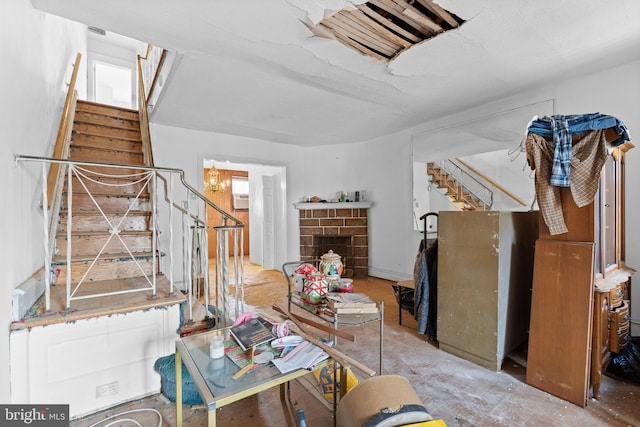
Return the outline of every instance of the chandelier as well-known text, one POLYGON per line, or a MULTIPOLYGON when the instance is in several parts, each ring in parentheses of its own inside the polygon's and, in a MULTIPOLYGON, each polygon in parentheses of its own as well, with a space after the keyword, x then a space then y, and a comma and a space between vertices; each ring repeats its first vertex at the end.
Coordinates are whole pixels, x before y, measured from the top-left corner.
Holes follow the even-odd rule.
POLYGON ((231 181, 227 180, 222 181, 220 178, 220 173, 213 165, 209 170, 207 174, 207 179, 205 182, 205 187, 209 192, 225 191, 229 186, 231 181))

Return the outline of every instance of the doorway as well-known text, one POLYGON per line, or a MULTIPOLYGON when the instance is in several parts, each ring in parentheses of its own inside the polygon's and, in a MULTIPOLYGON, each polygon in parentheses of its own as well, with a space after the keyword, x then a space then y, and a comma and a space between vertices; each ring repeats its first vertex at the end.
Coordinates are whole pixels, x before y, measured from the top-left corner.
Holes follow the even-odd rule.
MULTIPOLYGON (((204 189, 204 195, 215 204, 239 220, 245 225, 244 232, 244 238, 242 243, 243 249, 243 255, 248 256, 250 252, 250 228, 249 203, 245 204, 239 203, 237 194, 234 190, 232 183, 235 181, 249 180, 249 175, 248 171, 237 170, 217 169, 219 174, 219 179, 223 182, 229 183, 224 190, 213 191, 206 186, 204 189)), ((211 259, 216 257, 216 233, 211 227, 208 231, 208 256, 211 259)), ((214 221, 221 216, 212 207, 208 206, 207 211, 207 216, 210 221, 214 221)), ((229 242, 228 254, 232 255, 234 252, 233 242, 229 242)), ((205 167, 203 178, 205 182, 207 181, 209 169, 205 167)), ((215 221, 214 225, 219 225, 215 221)), ((250 196, 249 192, 246 196, 250 196)))
MULTIPOLYGON (((230 184, 235 179, 244 175, 239 172, 244 172, 249 188, 246 201, 239 197, 233 197, 230 190, 228 196, 212 195, 211 200, 222 208, 245 224, 244 237, 244 253, 249 256, 249 261, 266 269, 273 269, 287 261, 286 190, 286 165, 265 165, 245 159, 212 160, 213 155, 203 155, 200 160, 205 178, 212 165, 216 167, 221 175, 220 179, 224 180, 228 179, 230 184), (248 210, 234 209, 234 202, 237 208, 248 205, 248 210), (222 197, 221 203, 216 202, 216 197, 222 197)), ((215 233, 209 233, 209 258, 214 257, 215 233)), ((203 192, 209 198, 206 188, 203 192)), ((218 155, 217 158, 225 158, 218 155)))
POLYGON ((95 58, 90 58, 88 80, 89 80, 88 91, 88 96, 89 100, 97 103, 116 106, 124 108, 133 109, 137 108, 136 95, 135 97, 136 83, 134 76, 134 69, 128 66, 115 64, 99 60, 95 58))

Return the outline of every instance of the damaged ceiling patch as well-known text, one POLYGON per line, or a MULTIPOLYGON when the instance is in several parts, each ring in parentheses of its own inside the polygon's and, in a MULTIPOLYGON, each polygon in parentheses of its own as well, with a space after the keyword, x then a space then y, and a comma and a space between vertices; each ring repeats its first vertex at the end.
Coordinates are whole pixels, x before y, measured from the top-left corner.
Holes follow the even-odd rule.
POLYGON ((355 49, 364 54, 383 61, 391 61, 401 53, 415 45, 432 38, 444 32, 455 29, 462 25, 465 21, 454 14, 444 9, 432 0, 371 0, 365 3, 355 5, 340 10, 311 27, 310 30, 316 35, 335 39, 348 46, 355 49))

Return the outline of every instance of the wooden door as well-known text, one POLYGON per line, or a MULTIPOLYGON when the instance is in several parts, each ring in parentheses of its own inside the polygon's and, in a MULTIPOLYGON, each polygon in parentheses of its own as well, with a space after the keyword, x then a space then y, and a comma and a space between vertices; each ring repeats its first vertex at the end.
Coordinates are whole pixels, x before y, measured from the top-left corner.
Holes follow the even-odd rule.
POLYGON ((526 378, 527 383, 582 407, 586 405, 590 374, 594 281, 594 243, 552 240, 537 240, 535 250, 530 330, 526 378))

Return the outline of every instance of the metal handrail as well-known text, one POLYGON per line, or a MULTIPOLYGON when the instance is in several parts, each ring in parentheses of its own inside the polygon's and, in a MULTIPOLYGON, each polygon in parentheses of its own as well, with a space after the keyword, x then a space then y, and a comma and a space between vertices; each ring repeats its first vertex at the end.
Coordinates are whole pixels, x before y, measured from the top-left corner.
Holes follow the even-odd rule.
MULTIPOLYGON (((138 171, 139 176, 148 176, 150 191, 152 198, 152 230, 153 286, 141 290, 152 289, 155 295, 155 276, 158 271, 156 262, 158 221, 156 204, 161 198, 156 196, 159 191, 164 191, 163 200, 169 205, 170 243, 170 270, 171 292, 173 292, 173 249, 174 245, 173 230, 173 215, 174 209, 187 218, 191 221, 202 235, 184 236, 187 227, 183 227, 183 244, 185 249, 190 246, 184 243, 191 238, 193 245, 198 240, 197 251, 189 251, 185 254, 186 266, 183 277, 189 285, 189 299, 193 296, 194 279, 198 284, 204 274, 205 294, 205 305, 209 308, 209 281, 207 229, 214 229, 217 237, 216 278, 216 304, 222 303, 222 307, 218 306, 217 311, 222 313, 223 327, 230 318, 227 310, 229 279, 229 267, 228 234, 232 233, 234 242, 233 251, 235 271, 236 315, 244 311, 243 262, 244 223, 223 210, 185 181, 184 170, 173 168, 117 164, 102 162, 80 161, 25 155, 14 155, 15 162, 32 161, 42 163, 44 172, 46 163, 67 165, 69 188, 74 168, 86 170, 82 167, 95 166, 138 171), (187 197, 187 205, 181 205, 173 199, 173 176, 179 175, 182 187, 198 201, 202 204, 195 207, 197 211, 190 209, 191 196, 187 197), (210 207, 222 216, 222 225, 210 226, 207 217, 207 207, 210 207), (161 174, 169 174, 169 180, 161 174), (162 185, 157 185, 158 181, 162 181, 162 185)), ((71 277, 70 273, 71 235, 67 235, 67 279, 68 293, 67 304, 69 309, 71 300, 75 299, 70 289, 71 277)), ((45 248, 45 265, 51 265, 52 259, 51 252, 45 248)), ((111 224, 103 213, 107 224, 114 233, 118 234, 118 225, 111 224)), ((72 212, 72 194, 67 199, 69 213, 72 212)), ((49 309, 49 284, 46 284, 47 311, 49 309)), ((69 234, 72 227, 71 218, 69 214, 67 228, 69 234)), ((46 186, 43 186, 43 199, 46 207, 46 186)), ((97 294, 90 297, 104 296, 109 294, 97 294)), ((130 175, 103 175, 121 177, 130 175)), ((191 305, 188 318, 192 318, 191 305)), ((84 183, 85 191, 92 197, 84 183)), ((52 218, 51 223, 57 222, 57 218, 52 218)), ((94 201, 102 213, 101 207, 94 201)), ((133 254, 127 249, 133 259, 133 254)))
POLYGON ((481 178, 495 188, 510 198, 517 203, 522 206, 526 206, 526 203, 519 199, 507 190, 477 170, 472 167, 468 164, 459 158, 456 158, 455 160, 469 170, 481 178))
MULTIPOLYGON (((126 165, 102 162, 82 161, 78 161, 26 155, 19 155, 15 154, 14 159, 15 163, 21 160, 41 161, 50 163, 71 164, 86 166, 102 166, 126 169, 133 169, 149 171, 166 172, 175 173, 179 174, 181 182, 185 187, 196 195, 200 199, 221 214, 227 220, 233 221, 237 227, 243 227, 244 225, 240 220, 234 217, 213 203, 205 196, 188 183, 185 179, 185 174, 183 169, 150 166, 130 165, 126 165)), ((178 205, 173 205, 176 209, 181 209, 178 205)))
POLYGON ((447 159, 447 160, 436 162, 439 166, 442 169, 455 178, 457 182, 458 182, 482 202, 490 210, 493 204, 494 199, 493 191, 479 180, 451 159, 447 159), (469 180, 475 182, 480 188, 489 194, 488 198, 480 195, 478 191, 475 191, 469 188, 469 180), (460 172, 464 176, 456 175, 456 171, 460 172), (454 170, 453 170, 447 165, 451 165, 454 170), (466 182, 464 181, 466 176, 466 182))

